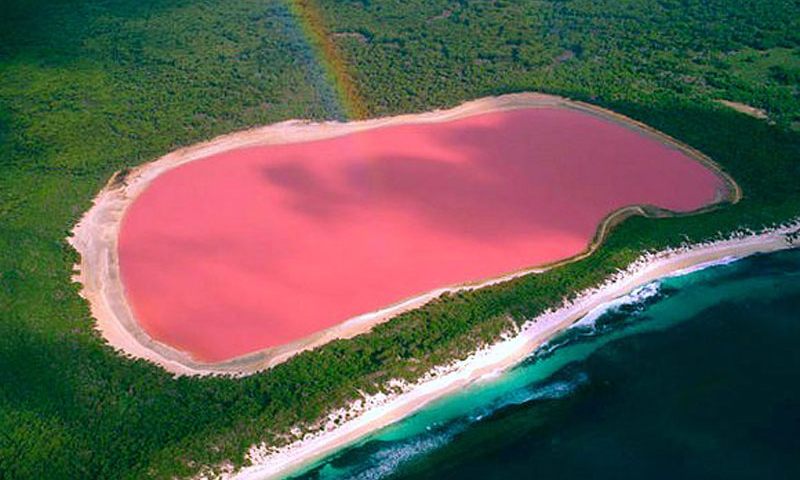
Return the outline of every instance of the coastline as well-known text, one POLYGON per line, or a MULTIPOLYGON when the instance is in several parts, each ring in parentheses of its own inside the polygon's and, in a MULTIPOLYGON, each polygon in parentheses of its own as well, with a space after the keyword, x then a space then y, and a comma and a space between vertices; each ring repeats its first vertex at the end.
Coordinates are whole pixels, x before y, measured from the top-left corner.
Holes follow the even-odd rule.
POLYGON ((740 233, 729 239, 685 246, 677 249, 643 255, 629 267, 601 286, 583 292, 573 301, 557 309, 548 311, 526 323, 519 332, 477 352, 466 359, 431 371, 419 382, 409 386, 398 381, 394 386, 399 392, 391 395, 380 394, 353 403, 349 411, 335 412, 328 416, 328 423, 316 433, 307 433, 300 439, 282 448, 271 450, 264 445, 254 445, 246 456, 252 464, 234 472, 230 465, 219 467, 216 474, 209 470, 202 472, 196 479, 252 480, 281 478, 306 467, 374 431, 409 416, 430 402, 483 379, 496 376, 518 363, 555 335, 570 327, 589 312, 629 293, 639 287, 664 277, 688 274, 721 263, 727 263, 752 255, 800 247, 797 236, 800 231, 800 218, 792 223, 760 232, 740 233), (346 419, 343 423, 335 424, 334 418, 346 419))
POLYGON ((259 351, 219 363, 203 363, 195 361, 189 354, 153 339, 140 326, 126 300, 119 271, 117 241, 122 220, 127 208, 156 176, 184 164, 225 151, 259 145, 309 142, 387 126, 444 122, 479 114, 523 108, 563 108, 574 109, 609 120, 654 138, 683 152, 715 173, 725 184, 727 193, 713 203, 696 211, 678 215, 697 214, 714 208, 722 202, 737 202, 742 196, 739 186, 713 161, 701 153, 641 123, 599 107, 554 96, 534 93, 522 93, 480 99, 465 103, 452 109, 345 123, 335 122, 314 123, 292 120, 219 137, 210 141, 178 150, 132 170, 115 174, 94 200, 93 204, 73 230, 69 242, 79 252, 81 259, 73 280, 82 284, 81 295, 88 300, 97 329, 110 345, 124 355, 150 360, 176 375, 200 375, 211 374, 246 375, 269 368, 303 351, 317 347, 334 339, 345 339, 363 333, 405 311, 419 307, 443 293, 478 288, 579 260, 593 253, 601 244, 610 227, 630 215, 669 216, 674 214, 657 209, 633 205, 611 212, 598 226, 594 237, 583 251, 572 257, 516 271, 497 277, 444 287, 417 295, 376 311, 356 316, 337 325, 291 343, 259 351))

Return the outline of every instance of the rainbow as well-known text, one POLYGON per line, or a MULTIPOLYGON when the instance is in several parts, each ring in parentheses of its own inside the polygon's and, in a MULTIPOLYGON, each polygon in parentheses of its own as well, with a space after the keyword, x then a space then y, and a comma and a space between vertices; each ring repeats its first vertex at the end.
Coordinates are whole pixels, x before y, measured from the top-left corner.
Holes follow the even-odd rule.
POLYGON ((359 94, 354 81, 348 71, 347 65, 337 47, 328 35, 324 26, 322 13, 316 5, 314 0, 284 0, 288 6, 290 14, 294 17, 317 61, 324 71, 325 77, 332 88, 346 118, 351 119, 359 119, 366 118, 368 112, 363 100, 359 94))

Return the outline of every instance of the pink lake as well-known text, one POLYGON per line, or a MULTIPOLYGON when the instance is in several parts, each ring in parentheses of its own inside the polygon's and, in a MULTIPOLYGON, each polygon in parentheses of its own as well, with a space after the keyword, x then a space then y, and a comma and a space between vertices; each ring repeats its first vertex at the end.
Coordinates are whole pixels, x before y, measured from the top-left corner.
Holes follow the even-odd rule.
POLYGON ((690 211, 709 204, 726 191, 720 178, 679 150, 609 120, 565 108, 533 108, 478 115, 446 123, 386 127, 321 141, 254 147, 217 154, 173 169, 155 179, 127 210, 119 238, 120 269, 128 301, 142 327, 153 338, 184 351, 200 362, 217 362, 297 340, 351 318, 437 288, 490 277, 572 256, 588 246, 600 221, 612 211, 634 204, 650 204, 676 211, 690 211))

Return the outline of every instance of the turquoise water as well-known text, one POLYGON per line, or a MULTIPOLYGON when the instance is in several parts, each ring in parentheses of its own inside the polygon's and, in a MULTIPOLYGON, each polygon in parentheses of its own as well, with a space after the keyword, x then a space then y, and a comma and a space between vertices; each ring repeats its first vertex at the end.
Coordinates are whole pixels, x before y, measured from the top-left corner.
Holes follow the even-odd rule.
POLYGON ((800 478, 800 251, 758 256, 649 284, 612 307, 562 334, 508 373, 438 401, 409 418, 382 430, 295 476, 304 479, 406 479, 579 478, 800 478))

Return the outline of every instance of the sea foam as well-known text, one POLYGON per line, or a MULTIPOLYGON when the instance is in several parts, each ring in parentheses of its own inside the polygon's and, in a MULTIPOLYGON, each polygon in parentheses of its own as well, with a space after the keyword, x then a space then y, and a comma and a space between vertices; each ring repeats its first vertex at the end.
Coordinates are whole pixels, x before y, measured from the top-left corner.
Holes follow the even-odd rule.
POLYGON ((597 326, 597 320, 610 312, 617 311, 620 307, 646 303, 661 294, 661 281, 653 281, 635 289, 630 293, 608 302, 603 303, 591 310, 578 321, 573 324, 571 328, 582 328, 595 329, 597 326))

